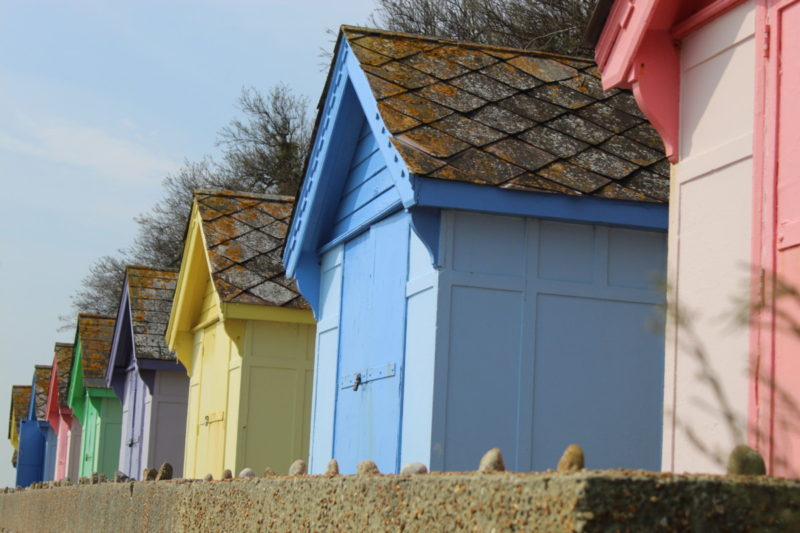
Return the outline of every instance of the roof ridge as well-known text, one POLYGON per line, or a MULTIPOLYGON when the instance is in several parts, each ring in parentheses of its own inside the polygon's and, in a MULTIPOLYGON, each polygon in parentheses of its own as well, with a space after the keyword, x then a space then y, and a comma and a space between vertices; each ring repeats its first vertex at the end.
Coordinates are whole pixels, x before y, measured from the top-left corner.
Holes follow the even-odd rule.
POLYGON ((197 189, 193 191, 193 196, 204 195, 219 196, 236 197, 252 199, 260 199, 274 201, 295 202, 295 197, 288 195, 284 195, 261 193, 256 193, 219 188, 212 188, 210 189, 197 189))
POLYGON ((35 365, 36 370, 37 369, 41 368, 52 369, 52 365, 46 365, 39 364, 35 365))
POLYGON ((111 319, 114 320, 117 318, 113 316, 99 314, 95 313, 87 313, 82 312, 78 313, 78 319, 85 318, 111 319))
POLYGON ((55 347, 73 347, 74 345, 73 343, 61 342, 56 342, 55 345, 55 347))
POLYGON ((163 268, 150 267, 145 265, 139 264, 129 264, 125 266, 125 270, 131 269, 142 270, 148 270, 158 272, 164 272, 177 273, 178 271, 177 269, 163 268))
POLYGON ((549 52, 507 46, 486 44, 469 41, 461 41, 426 35, 402 32, 398 32, 367 27, 347 25, 340 25, 340 32, 344 33, 347 30, 380 35, 405 38, 416 40, 421 40, 480 50, 492 50, 506 52, 510 51, 522 54, 540 56, 558 59, 574 60, 586 62, 592 64, 597 64, 593 58, 574 56, 549 52))

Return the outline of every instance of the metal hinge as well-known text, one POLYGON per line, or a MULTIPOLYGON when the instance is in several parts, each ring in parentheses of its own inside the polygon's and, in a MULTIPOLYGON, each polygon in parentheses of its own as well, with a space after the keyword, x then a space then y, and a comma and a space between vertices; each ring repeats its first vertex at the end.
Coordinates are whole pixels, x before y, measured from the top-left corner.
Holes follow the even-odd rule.
POLYGON ((763 57, 769 57, 770 53, 770 39, 771 27, 767 24, 765 27, 763 35, 763 41, 762 45, 763 53, 763 57))
POLYGON ((364 371, 346 375, 340 378, 339 385, 341 389, 353 388, 357 391, 359 386, 368 382, 395 376, 396 372, 396 364, 390 363, 379 367, 371 368, 364 371))

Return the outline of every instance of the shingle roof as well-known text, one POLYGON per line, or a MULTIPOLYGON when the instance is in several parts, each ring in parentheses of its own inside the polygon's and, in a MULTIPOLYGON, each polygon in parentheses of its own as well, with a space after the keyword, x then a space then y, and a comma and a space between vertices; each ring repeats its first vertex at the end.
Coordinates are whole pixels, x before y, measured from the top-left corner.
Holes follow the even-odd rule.
POLYGON ((109 358, 115 321, 114 317, 80 313, 78 319, 78 336, 80 340, 82 373, 85 387, 104 387, 104 380, 109 358))
POLYGON ((30 401, 30 397, 32 389, 31 385, 12 385, 12 392, 10 410, 8 435, 11 439, 12 428, 12 424, 17 423, 26 418, 27 413, 30 401))
POLYGON ((54 348, 55 356, 56 375, 58 391, 58 402, 59 406, 68 407, 68 393, 70 377, 72 366, 73 344, 65 343, 56 343, 54 348))
POLYGON ((220 190, 208 191, 197 191, 194 196, 202 222, 202 228, 212 272, 212 279, 222 302, 267 305, 308 309, 308 304, 300 295, 293 280, 286 278, 281 258, 295 198, 285 196, 263 195, 220 190))
POLYGON ((177 272, 169 270, 158 270, 139 265, 126 267, 129 303, 131 312, 131 318, 136 357, 145 359, 176 360, 175 354, 166 345, 165 334, 168 322, 177 281, 177 272))
POLYGON ((630 93, 616 89, 603 91, 595 64, 588 60, 532 51, 441 40, 420 36, 343 26, 342 32, 365 73, 383 119, 410 171, 419 176, 525 190, 654 202, 668 202, 669 168, 659 137, 638 108, 630 93))
POLYGON ((52 370, 52 366, 48 365, 36 365, 34 375, 35 393, 35 415, 37 420, 42 421, 47 421, 47 416, 46 412, 48 391, 52 370))

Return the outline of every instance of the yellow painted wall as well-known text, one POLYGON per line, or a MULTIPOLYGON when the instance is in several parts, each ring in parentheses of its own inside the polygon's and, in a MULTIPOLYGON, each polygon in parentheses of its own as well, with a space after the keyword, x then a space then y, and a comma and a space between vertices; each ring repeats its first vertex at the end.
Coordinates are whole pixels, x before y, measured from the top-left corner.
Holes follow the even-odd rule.
MULTIPOLYGON (((271 320, 227 318, 221 322, 222 311, 214 288, 209 279, 193 332, 192 355, 192 372, 189 391, 184 476, 199 478, 211 473, 217 480, 225 468, 237 473, 247 466, 259 472, 268 466, 280 473, 286 473, 291 462, 298 458, 307 458, 309 436, 315 329, 311 312, 274 308, 263 314, 271 320), (286 317, 287 322, 274 321, 286 317)), ((238 315, 249 315, 239 307, 238 315)))
POLYGON ((260 471, 267 466, 279 473, 286 473, 292 461, 299 458, 307 459, 310 425, 310 413, 313 367, 315 326, 311 324, 249 320, 245 328, 245 352, 242 388, 241 424, 239 430, 237 469, 250 467, 260 471))

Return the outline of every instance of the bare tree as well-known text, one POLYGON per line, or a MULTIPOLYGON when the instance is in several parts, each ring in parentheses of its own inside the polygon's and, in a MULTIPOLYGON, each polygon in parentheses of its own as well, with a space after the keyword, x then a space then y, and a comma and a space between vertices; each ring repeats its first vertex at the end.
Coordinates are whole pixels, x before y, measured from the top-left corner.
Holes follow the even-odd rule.
POLYGON ((126 263, 124 251, 120 250, 118 256, 104 256, 96 260, 82 281, 81 289, 71 297, 74 314, 59 317, 63 324, 60 330, 68 330, 75 326, 76 312, 85 312, 116 316, 119 305, 126 263))
POLYGON ((378 6, 370 21, 376 26, 395 31, 422 34, 451 39, 577 55, 587 55, 592 52, 581 48, 582 37, 596 0, 377 0, 378 6))
POLYGON ((294 95, 286 85, 279 85, 272 88, 265 97, 252 88, 243 90, 239 102, 240 108, 248 118, 247 123, 235 119, 221 131, 218 144, 226 149, 219 169, 221 174, 243 184, 245 189, 254 192, 272 192, 294 196, 298 192, 311 135, 310 121, 307 114, 308 103, 304 97, 294 95))
POLYGON ((92 266, 72 300, 73 314, 61 317, 65 329, 74 326, 76 312, 117 313, 126 264, 142 264, 156 268, 177 268, 180 264, 193 191, 198 189, 221 188, 250 192, 268 192, 294 195, 298 191, 311 134, 305 98, 296 95, 284 84, 273 88, 264 96, 253 88, 243 89, 237 105, 246 118, 233 120, 220 131, 218 145, 223 149, 220 161, 207 158, 197 162, 186 161, 177 172, 166 177, 163 182, 163 197, 147 212, 135 217, 139 231, 131 247, 119 250, 117 255, 100 257, 92 266))

